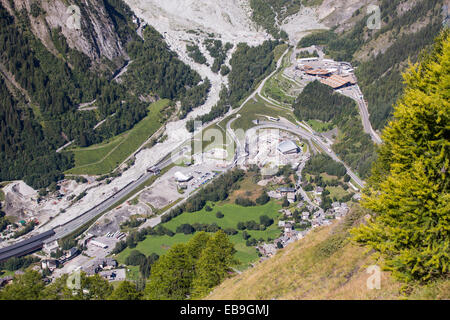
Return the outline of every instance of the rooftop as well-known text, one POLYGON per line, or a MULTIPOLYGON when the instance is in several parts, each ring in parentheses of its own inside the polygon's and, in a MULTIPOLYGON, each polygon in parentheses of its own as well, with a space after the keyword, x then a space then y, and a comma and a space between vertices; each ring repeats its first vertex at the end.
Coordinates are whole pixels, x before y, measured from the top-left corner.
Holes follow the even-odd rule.
POLYGON ((278 146, 278 150, 283 153, 297 153, 299 152, 299 148, 294 141, 290 140, 288 140, 281 142, 278 146))
POLYGON ((331 87, 334 89, 337 89, 342 87, 348 84, 354 84, 354 82, 352 78, 348 77, 344 77, 337 75, 331 75, 330 77, 322 79, 321 82, 322 83, 331 87))

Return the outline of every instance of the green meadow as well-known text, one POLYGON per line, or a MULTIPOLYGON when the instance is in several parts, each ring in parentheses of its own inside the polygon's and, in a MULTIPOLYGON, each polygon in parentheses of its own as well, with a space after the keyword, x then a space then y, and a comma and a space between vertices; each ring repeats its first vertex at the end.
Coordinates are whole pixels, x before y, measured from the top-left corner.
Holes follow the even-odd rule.
MULTIPOLYGON (((232 204, 215 205, 209 204, 213 209, 210 213, 204 209, 200 211, 191 213, 185 213, 161 225, 175 232, 178 225, 200 223, 208 224, 217 223, 222 229, 233 228, 239 232, 236 235, 230 236, 230 240, 235 244, 236 252, 235 256, 241 264, 236 268, 241 270, 245 269, 253 262, 258 261, 258 255, 255 247, 247 247, 241 231, 237 230, 237 223, 253 220, 259 223, 259 218, 262 214, 271 217, 275 221, 273 225, 263 231, 247 231, 250 236, 258 240, 261 239, 268 240, 268 238, 276 239, 280 234, 280 230, 277 226, 277 222, 280 214, 277 211, 281 209, 281 205, 276 202, 272 201, 263 206, 247 207, 243 207, 232 204), (220 219, 215 216, 218 211, 222 212, 224 217, 220 219)), ((132 249, 128 248, 116 256, 119 262, 123 263, 132 250, 138 250, 147 256, 153 253, 160 255, 164 254, 172 245, 179 243, 185 243, 194 235, 177 234, 172 237, 166 236, 149 236, 143 241, 138 243, 137 247, 132 249)))
POLYGON ((159 129, 163 125, 160 121, 160 111, 167 107, 170 101, 166 99, 160 100, 150 105, 148 115, 130 130, 108 140, 102 143, 85 148, 77 148, 67 151, 74 154, 75 162, 75 167, 65 172, 68 174, 77 174, 100 175, 106 174, 111 172, 135 151, 159 129))

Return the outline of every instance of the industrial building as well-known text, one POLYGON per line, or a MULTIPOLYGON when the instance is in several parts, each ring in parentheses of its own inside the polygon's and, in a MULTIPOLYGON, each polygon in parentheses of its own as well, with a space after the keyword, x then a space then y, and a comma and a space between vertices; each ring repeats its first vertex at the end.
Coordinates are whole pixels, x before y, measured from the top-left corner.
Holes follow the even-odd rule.
POLYGON ((350 76, 346 76, 332 75, 326 78, 322 79, 321 80, 321 84, 322 83, 331 87, 336 90, 342 88, 356 84, 356 80, 352 77, 350 76))
POLYGON ((176 181, 181 183, 190 181, 194 177, 191 175, 186 175, 180 172, 176 172, 174 176, 175 176, 176 181))
POLYGON ((296 154, 300 152, 300 149, 294 141, 290 140, 286 140, 279 144, 277 150, 284 154, 296 154))
POLYGON ((59 245, 57 240, 53 240, 55 241, 52 241, 44 243, 43 247, 43 251, 47 254, 50 255, 50 254, 55 252, 59 249, 59 245))
POLYGON ((311 76, 326 77, 330 76, 331 74, 332 73, 328 70, 320 69, 316 69, 312 70, 305 70, 305 73, 311 76))
POLYGON ((105 244, 101 242, 95 240, 91 240, 89 243, 100 248, 105 249, 109 247, 105 244))

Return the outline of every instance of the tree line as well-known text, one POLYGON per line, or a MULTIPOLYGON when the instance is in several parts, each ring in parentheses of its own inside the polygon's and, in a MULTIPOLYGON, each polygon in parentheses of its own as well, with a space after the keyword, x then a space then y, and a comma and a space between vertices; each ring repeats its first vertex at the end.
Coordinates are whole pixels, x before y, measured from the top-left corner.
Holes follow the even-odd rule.
POLYGON ((222 230, 212 235, 202 232, 198 233, 185 244, 176 244, 166 253, 160 257, 154 254, 147 257, 135 250, 128 259, 131 265, 148 266, 148 282, 133 283, 125 280, 115 289, 109 282, 98 274, 89 277, 84 272, 80 272, 80 288, 69 288, 67 284, 69 275, 65 274, 48 285, 44 282, 43 277, 38 271, 27 270, 24 275, 16 276, 12 284, 6 286, 0 290, 0 300, 164 300, 200 299, 209 293, 211 289, 218 285, 233 272, 232 267, 237 263, 234 257, 235 250, 233 245, 222 230))

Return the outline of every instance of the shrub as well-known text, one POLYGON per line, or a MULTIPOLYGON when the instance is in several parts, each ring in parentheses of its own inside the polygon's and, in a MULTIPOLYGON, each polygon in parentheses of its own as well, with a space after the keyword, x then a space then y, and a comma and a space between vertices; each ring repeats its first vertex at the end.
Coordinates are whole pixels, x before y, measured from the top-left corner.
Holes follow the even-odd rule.
POLYGON ((235 229, 231 228, 228 228, 224 230, 225 233, 230 236, 237 234, 239 232, 235 229))
POLYGON ((261 215, 259 219, 260 219, 260 223, 266 227, 267 227, 271 226, 274 222, 274 220, 270 218, 266 215, 261 215))
POLYGON ((195 229, 189 224, 182 224, 176 228, 176 232, 179 233, 184 233, 186 235, 191 234, 195 232, 195 229))
POLYGON ((267 192, 264 191, 264 192, 261 196, 256 199, 256 203, 260 205, 264 205, 270 201, 270 197, 268 196, 267 192))
POLYGON ((146 260, 147 259, 146 256, 139 251, 137 250, 132 250, 129 255, 125 260, 125 264, 128 265, 133 266, 137 266, 143 264, 146 260))
POLYGON ((216 214, 216 217, 220 219, 224 217, 224 214, 220 211, 219 210, 216 214))

